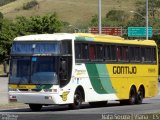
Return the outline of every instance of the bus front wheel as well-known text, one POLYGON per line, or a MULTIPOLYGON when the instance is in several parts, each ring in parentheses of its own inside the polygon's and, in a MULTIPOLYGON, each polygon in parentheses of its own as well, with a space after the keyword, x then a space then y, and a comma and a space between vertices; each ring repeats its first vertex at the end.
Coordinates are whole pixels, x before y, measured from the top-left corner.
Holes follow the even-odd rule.
POLYGON ((72 109, 80 109, 80 108, 82 104, 83 99, 82 94, 79 90, 77 90, 74 95, 74 103, 73 103, 68 106, 72 109))
POLYGON ((137 97, 136 88, 135 87, 131 87, 129 95, 129 99, 124 100, 120 100, 120 104, 123 105, 134 105, 136 103, 137 97))
POLYGON ((136 90, 133 86, 130 90, 130 92, 128 102, 129 105, 134 105, 136 102, 136 96, 137 98, 136 90))
POLYGON ((42 105, 40 104, 29 104, 30 109, 33 111, 40 111, 42 107, 42 105))

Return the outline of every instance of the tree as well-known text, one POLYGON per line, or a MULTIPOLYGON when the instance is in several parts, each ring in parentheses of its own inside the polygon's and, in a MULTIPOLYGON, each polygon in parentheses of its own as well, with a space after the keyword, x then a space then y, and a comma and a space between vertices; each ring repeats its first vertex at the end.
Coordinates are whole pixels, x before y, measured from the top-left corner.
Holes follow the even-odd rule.
POLYGON ((18 33, 18 34, 22 35, 31 34, 36 34, 51 33, 60 32, 61 29, 63 24, 62 23, 58 18, 56 14, 57 13, 55 13, 51 15, 41 16, 43 17, 39 16, 33 16, 27 19, 26 17, 18 17, 16 22, 15 23, 17 27, 18 33))
POLYGON ((2 62, 5 58, 5 56, 9 55, 10 51, 11 44, 14 38, 18 36, 21 36, 30 34, 34 34, 51 33, 60 32, 60 31, 62 27, 62 23, 58 18, 56 14, 52 14, 54 15, 39 16, 36 16, 28 18, 24 17, 19 17, 14 21, 6 20, 2 20, 2 25, 0 31, 0 62, 2 62))
POLYGON ((35 33, 40 33, 38 34, 47 33, 53 33, 58 32, 60 31, 62 26, 62 22, 57 19, 57 15, 55 14, 51 15, 45 16, 42 17, 38 16, 31 17, 30 21, 31 27, 32 25, 31 29, 32 28, 31 30, 33 30, 30 32, 35 33))
POLYGON ((92 26, 98 26, 98 15, 96 15, 92 16, 92 18, 90 24, 92 26))
POLYGON ((27 17, 21 16, 19 17, 17 17, 15 21, 15 23, 17 35, 21 35, 20 36, 31 34, 31 31, 32 27, 30 23, 30 19, 25 18, 27 17))
POLYGON ((128 20, 128 14, 124 13, 126 12, 122 10, 111 10, 106 14, 106 18, 110 20, 119 22, 123 22, 128 20))
MULTIPOLYGON (((112 10, 108 12, 104 18, 102 18, 102 26, 106 26, 110 27, 108 26, 114 27, 114 26, 118 27, 123 26, 126 24, 129 19, 129 15, 124 12, 125 11, 119 10, 112 10)), ((92 16, 91 23, 90 21, 90 26, 98 26, 98 15, 93 15, 95 16, 92 16)))
POLYGON ((15 25, 10 21, 5 19, 4 21, 3 19, 2 26, 0 33, 0 62, 4 62, 3 61, 7 55, 9 55, 11 45, 13 38, 15 38, 17 36, 16 29, 15 25))

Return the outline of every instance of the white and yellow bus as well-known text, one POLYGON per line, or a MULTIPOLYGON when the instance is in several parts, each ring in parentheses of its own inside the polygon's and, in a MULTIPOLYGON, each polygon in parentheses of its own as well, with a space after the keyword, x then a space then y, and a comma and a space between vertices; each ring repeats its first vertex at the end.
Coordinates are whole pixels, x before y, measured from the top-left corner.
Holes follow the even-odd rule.
POLYGON ((64 105, 68 104, 71 108, 76 109, 80 108, 82 102, 87 102, 91 105, 97 106, 98 105, 106 105, 107 101, 112 100, 120 101, 123 104, 138 104, 142 103, 143 98, 149 98, 157 95, 158 91, 158 56, 156 43, 151 40, 126 40, 120 37, 101 35, 96 35, 84 33, 66 34, 68 33, 57 33, 53 34, 29 35, 15 38, 11 50, 10 72, 9 81, 9 94, 11 99, 13 98, 22 103, 29 104, 30 108, 35 111, 41 110, 43 105, 64 105))

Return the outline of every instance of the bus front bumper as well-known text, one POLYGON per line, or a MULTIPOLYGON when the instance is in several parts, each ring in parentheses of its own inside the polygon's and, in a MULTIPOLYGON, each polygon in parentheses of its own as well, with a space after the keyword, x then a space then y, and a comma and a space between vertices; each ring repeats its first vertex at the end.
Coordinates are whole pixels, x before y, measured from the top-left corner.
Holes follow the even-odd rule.
POLYGON ((14 98, 19 102, 29 104, 45 104, 43 105, 47 104, 45 105, 56 104, 66 104, 62 99, 60 95, 57 93, 58 94, 48 93, 21 93, 13 92, 9 92, 9 96, 10 98, 14 98))

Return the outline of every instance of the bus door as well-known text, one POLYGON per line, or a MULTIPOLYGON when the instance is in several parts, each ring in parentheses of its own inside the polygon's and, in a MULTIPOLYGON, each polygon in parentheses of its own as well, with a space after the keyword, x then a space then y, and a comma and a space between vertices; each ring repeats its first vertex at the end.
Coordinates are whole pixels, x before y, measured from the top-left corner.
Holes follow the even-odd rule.
POLYGON ((59 73, 60 87, 62 87, 66 85, 70 80, 71 76, 72 63, 70 59, 70 57, 65 57, 67 56, 63 57, 60 57, 59 62, 60 60, 59 64, 60 62, 59 67, 59 73))

